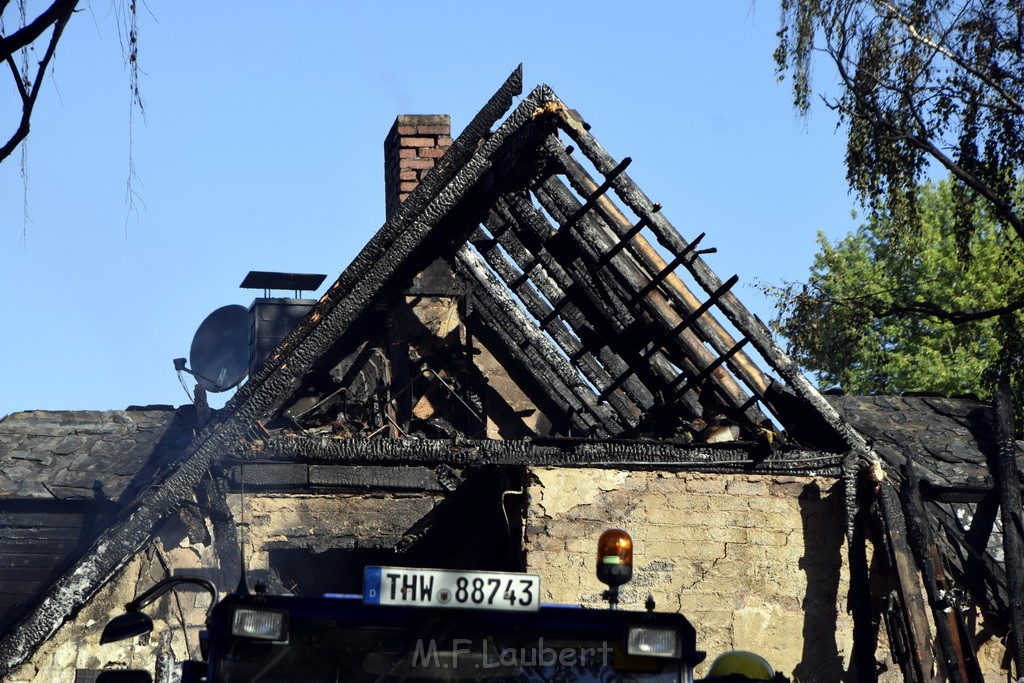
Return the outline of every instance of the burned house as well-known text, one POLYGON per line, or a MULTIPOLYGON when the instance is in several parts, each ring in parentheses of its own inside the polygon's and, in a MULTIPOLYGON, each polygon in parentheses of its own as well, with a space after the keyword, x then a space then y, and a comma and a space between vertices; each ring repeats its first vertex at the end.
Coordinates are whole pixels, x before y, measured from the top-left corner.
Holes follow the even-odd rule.
POLYGON ((698 645, 712 654, 734 648, 756 650, 800 681, 953 679, 1006 678, 1017 571, 999 551, 1015 530, 998 519, 1000 508, 1019 510, 1018 446, 997 428, 992 407, 968 399, 823 397, 732 292, 739 278, 721 279, 704 259, 715 252, 702 235, 684 237, 628 176, 629 158, 618 161, 602 148, 581 116, 541 85, 512 107, 523 86, 517 69, 454 141, 447 116, 401 116, 385 141, 388 221, 219 412, 197 405, 97 413, 18 413, 0 421, 0 673, 11 681, 85 680, 101 669, 163 666, 194 651, 208 596, 180 591, 152 606, 161 624, 151 639, 99 646, 99 632, 109 615, 160 578, 174 574, 202 574, 230 591, 242 570, 275 590, 308 593, 357 591, 364 564, 522 570, 540 573, 546 601, 596 605, 601 588, 593 578, 593 543, 604 528, 622 527, 634 534, 638 575, 622 602, 639 609, 649 593, 661 609, 683 611, 698 629, 698 645), (1009 461, 1012 481, 1001 488, 993 464, 1009 461), (1017 491, 1016 508, 1004 504, 1004 489, 1017 491))

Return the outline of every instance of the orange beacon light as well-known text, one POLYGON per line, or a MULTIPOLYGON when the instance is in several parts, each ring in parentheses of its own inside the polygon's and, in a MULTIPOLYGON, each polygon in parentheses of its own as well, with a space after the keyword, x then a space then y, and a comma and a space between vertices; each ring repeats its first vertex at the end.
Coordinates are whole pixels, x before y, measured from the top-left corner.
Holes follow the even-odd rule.
POLYGON ((596 572, 598 580, 610 587, 602 596, 609 600, 610 607, 614 610, 618 602, 618 587, 630 581, 632 577, 633 551, 632 539, 626 531, 619 529, 608 529, 599 536, 596 563, 596 572))

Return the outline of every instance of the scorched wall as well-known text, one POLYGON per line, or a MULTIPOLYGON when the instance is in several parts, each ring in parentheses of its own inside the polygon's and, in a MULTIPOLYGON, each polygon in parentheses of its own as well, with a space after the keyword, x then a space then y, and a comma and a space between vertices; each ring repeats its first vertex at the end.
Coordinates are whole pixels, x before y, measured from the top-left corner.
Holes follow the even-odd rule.
POLYGON ((595 577, 596 541, 602 530, 615 526, 629 531, 634 541, 634 580, 622 589, 622 609, 641 609, 648 594, 654 595, 659 610, 681 611, 697 628, 698 647, 708 652, 708 660, 728 649, 747 649, 763 655, 778 669, 803 682, 845 680, 850 661, 853 623, 845 608, 849 584, 840 482, 833 479, 558 468, 533 470, 525 542, 528 569, 541 575, 545 601, 599 605, 602 586, 595 577))

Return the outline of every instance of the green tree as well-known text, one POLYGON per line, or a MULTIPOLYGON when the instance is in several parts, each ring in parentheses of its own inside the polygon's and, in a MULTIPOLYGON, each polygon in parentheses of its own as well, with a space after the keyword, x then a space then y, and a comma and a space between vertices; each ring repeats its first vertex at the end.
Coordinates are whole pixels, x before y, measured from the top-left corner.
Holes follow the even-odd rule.
POLYGON ((998 316, 973 316, 972 309, 996 309, 1024 287, 1024 270, 1019 266, 1024 252, 1024 241, 998 228, 998 221, 982 210, 975 214, 968 244, 960 244, 951 226, 956 220, 953 183, 925 184, 915 195, 920 227, 912 236, 892 229, 893 214, 879 211, 857 230, 834 244, 819 233, 820 252, 816 255, 808 283, 768 289, 775 295, 777 315, 771 326, 787 338, 790 352, 803 367, 818 374, 822 386, 837 386, 850 393, 897 393, 907 391, 931 391, 950 395, 968 393, 990 397, 996 379, 991 369, 1000 367, 1013 378, 1019 400, 1023 386, 1019 350, 1024 312, 1005 310, 998 316))
MULTIPOLYGON (((1015 192, 1024 170, 1024 2, 1013 0, 781 0, 781 22, 775 59, 779 76, 791 75, 796 108, 806 114, 812 99, 811 67, 828 66, 838 76, 838 89, 823 94, 824 103, 837 113, 847 136, 846 166, 849 185, 873 215, 885 216, 888 228, 903 237, 913 237, 921 227, 922 211, 918 204, 918 185, 938 168, 950 174, 949 219, 942 226, 956 235, 957 257, 969 259, 978 211, 983 207, 989 229, 1004 230, 1024 240, 1024 213, 1015 192)), ((981 309, 979 300, 970 310, 977 315, 1001 316, 1004 307, 1024 308, 1024 291, 999 287, 1005 299, 984 298, 994 309, 981 309)))

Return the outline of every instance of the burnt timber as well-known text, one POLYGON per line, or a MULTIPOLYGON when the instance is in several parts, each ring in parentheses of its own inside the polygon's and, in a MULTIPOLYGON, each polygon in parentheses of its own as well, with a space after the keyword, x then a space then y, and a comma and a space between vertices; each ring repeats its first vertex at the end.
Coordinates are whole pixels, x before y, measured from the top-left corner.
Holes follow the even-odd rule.
POLYGON ((596 441, 566 438, 509 441, 469 440, 448 441, 443 439, 385 440, 324 439, 284 436, 260 442, 254 452, 244 446, 238 455, 245 460, 303 462, 313 464, 359 463, 364 464, 415 464, 458 467, 489 466, 523 466, 677 470, 698 469, 702 471, 747 472, 837 476, 843 457, 798 450, 790 450, 762 458, 752 457, 756 445, 739 443, 694 445, 657 442, 596 441))

